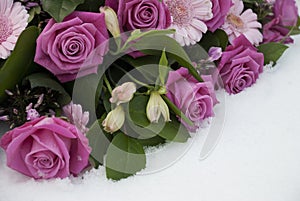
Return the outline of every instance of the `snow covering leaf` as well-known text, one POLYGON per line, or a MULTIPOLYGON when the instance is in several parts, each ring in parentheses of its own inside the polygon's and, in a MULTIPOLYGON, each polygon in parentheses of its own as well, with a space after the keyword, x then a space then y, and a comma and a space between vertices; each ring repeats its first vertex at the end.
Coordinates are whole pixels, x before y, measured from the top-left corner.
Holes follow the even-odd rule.
POLYGON ((146 158, 144 150, 142 145, 135 139, 126 135, 120 131, 118 131, 112 141, 108 148, 106 158, 106 164, 105 162, 106 170, 106 175, 108 179, 117 180, 123 179, 135 174, 146 167, 146 158))

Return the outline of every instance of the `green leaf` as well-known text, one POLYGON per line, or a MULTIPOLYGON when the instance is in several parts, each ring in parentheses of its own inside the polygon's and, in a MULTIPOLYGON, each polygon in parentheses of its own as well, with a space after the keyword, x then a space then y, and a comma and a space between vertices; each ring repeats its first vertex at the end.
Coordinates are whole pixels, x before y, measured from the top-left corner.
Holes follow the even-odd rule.
POLYGON ((170 141, 183 143, 187 141, 190 136, 189 132, 188 131, 183 124, 182 124, 177 120, 175 116, 171 116, 171 122, 164 122, 165 124, 163 128, 159 133, 158 135, 167 140, 170 141))
POLYGON ((59 97, 58 98, 58 102, 63 106, 68 104, 71 102, 71 98, 70 96, 60 84, 49 76, 48 74, 41 73, 37 73, 28 76, 23 80, 28 80, 31 86, 31 88, 40 87, 50 88, 51 89, 59 92, 61 96, 59 97))
POLYGON ((198 73, 194 67, 189 57, 186 53, 184 49, 173 39, 167 36, 156 36, 148 35, 150 36, 143 37, 139 40, 133 44, 133 47, 137 49, 148 55, 159 55, 160 57, 162 50, 163 52, 164 48, 167 54, 167 57, 175 60, 182 66, 186 67, 189 71, 197 80, 201 82, 203 81, 198 73))
POLYGON ((144 77, 148 82, 149 83, 155 83, 155 82, 159 76, 159 72, 158 65, 160 58, 161 57, 151 55, 147 56, 140 57, 138 58, 134 58, 127 56, 122 58, 124 61, 128 63, 132 66, 136 68, 144 77))
POLYGON ((106 164, 105 162, 106 170, 106 174, 107 178, 114 180, 119 180, 123 178, 127 178, 128 177, 135 174, 146 167, 146 158, 144 150, 142 145, 135 139, 128 136, 121 132, 118 132, 112 141, 108 148, 106 156, 106 164))
POLYGON ((133 41, 139 39, 143 37, 149 36, 153 37, 151 36, 164 36, 168 34, 172 34, 176 31, 174 29, 164 30, 152 30, 144 32, 142 32, 139 29, 135 30, 134 30, 128 38, 124 45, 125 49, 127 45, 128 44, 133 41))
POLYGON ((149 98, 149 96, 139 95, 137 95, 133 97, 133 98, 129 103, 129 109, 128 107, 130 118, 130 120, 134 122, 137 126, 138 125, 142 127, 146 127, 149 126, 150 122, 148 119, 146 115, 146 109, 149 98))
POLYGON ((36 40, 39 34, 38 27, 29 27, 23 31, 18 40, 14 50, 3 66, 0 70, 0 103, 5 100, 6 96, 5 91, 6 89, 10 90, 14 88, 16 84, 17 84, 30 72, 33 67, 33 61, 35 53, 36 44, 36 40))
POLYGON ((100 5, 101 6, 103 6, 105 2, 105 0, 85 0, 84 3, 79 5, 76 10, 82 11, 93 12, 99 12, 100 5))
POLYGON ((169 70, 168 69, 168 60, 166 56, 165 50, 163 50, 159 63, 159 75, 160 85, 163 86, 165 85, 165 81, 168 75, 169 70))
POLYGON ((209 32, 208 32, 205 34, 203 36, 200 42, 198 43, 207 51, 212 47, 222 47, 222 51, 223 49, 224 51, 228 44, 228 37, 226 33, 222 30, 219 29, 214 32, 215 33, 209 32))
POLYGON ((103 74, 98 70, 98 74, 91 74, 83 77, 77 78, 74 84, 73 90, 72 99, 74 103, 82 105, 83 109, 90 112, 90 121, 94 121, 97 119, 95 111, 96 111, 100 97, 103 85, 103 77, 99 77, 103 74))
POLYGON ((34 18, 36 14, 39 15, 41 11, 41 7, 40 6, 36 6, 36 7, 31 8, 28 13, 29 15, 28 23, 29 22, 31 22, 34 18))
POLYGON ((269 62, 274 62, 275 65, 277 61, 280 58, 284 52, 288 47, 289 46, 279 43, 272 42, 270 43, 263 44, 257 47, 259 52, 263 53, 264 55, 264 63, 265 65, 271 63, 269 62))
POLYGON ((149 139, 154 137, 158 135, 170 141, 179 142, 186 142, 190 135, 184 126, 179 123, 177 119, 171 116, 172 120, 171 122, 166 122, 161 118, 158 123, 150 123, 146 115, 145 109, 149 99, 149 97, 140 95, 141 96, 135 96, 129 103, 129 117, 126 118, 129 119, 138 126, 131 125, 133 130, 138 133, 141 137, 141 139, 145 138, 149 139))
POLYGON ((192 126, 193 124, 193 122, 187 117, 186 116, 179 108, 164 95, 162 95, 162 97, 166 103, 169 107, 169 108, 173 110, 174 113, 178 116, 189 125, 192 126))
MULTIPOLYGON (((103 118, 94 122, 92 126, 90 128, 86 135, 89 141, 89 144, 92 149, 91 155, 94 160, 99 163, 103 165, 104 163, 104 156, 106 153, 108 147, 112 139, 112 135, 105 132, 102 128, 102 122, 104 118, 103 118)), ((95 166, 97 166, 97 163, 95 163, 95 166)))
POLYGON ((147 147, 160 145, 165 143, 166 142, 165 139, 157 135, 157 136, 151 138, 145 139, 138 139, 138 142, 144 146, 147 147))
POLYGON ((42 0, 42 6, 44 10, 45 11, 51 15, 57 22, 62 22, 65 17, 74 11, 79 4, 84 3, 84 0, 42 0))
POLYGON ((298 17, 298 20, 296 26, 288 27, 290 30, 290 35, 296 35, 300 34, 300 17, 298 17))

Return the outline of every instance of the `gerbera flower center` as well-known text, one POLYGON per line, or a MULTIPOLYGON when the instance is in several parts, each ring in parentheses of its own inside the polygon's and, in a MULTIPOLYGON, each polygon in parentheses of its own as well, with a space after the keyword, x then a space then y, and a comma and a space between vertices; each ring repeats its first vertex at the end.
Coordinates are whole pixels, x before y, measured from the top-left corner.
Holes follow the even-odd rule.
POLYGON ((173 19, 173 24, 180 25, 184 25, 189 24, 192 19, 193 9, 191 6, 191 2, 187 0, 186 1, 178 0, 167 0, 166 3, 170 11, 170 13, 173 19))
POLYGON ((229 14, 227 17, 227 19, 229 22, 230 23, 236 27, 238 28, 242 28, 244 25, 244 24, 243 20, 239 17, 233 14, 229 14))
POLYGON ((2 15, 0 15, 0 45, 1 43, 6 41, 8 37, 12 35, 13 31, 11 23, 7 18, 8 17, 6 17, 2 15))

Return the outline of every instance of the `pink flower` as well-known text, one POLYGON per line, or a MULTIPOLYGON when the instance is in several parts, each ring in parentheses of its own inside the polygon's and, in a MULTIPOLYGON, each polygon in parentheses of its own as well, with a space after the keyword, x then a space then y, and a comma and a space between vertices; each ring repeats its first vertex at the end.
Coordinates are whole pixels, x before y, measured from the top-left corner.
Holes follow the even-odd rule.
POLYGON ((244 8, 244 5, 242 0, 233 0, 234 5, 231 8, 228 15, 227 14, 226 20, 222 28, 227 34, 229 38, 230 43, 232 43, 234 39, 238 37, 242 34, 253 44, 258 45, 263 40, 263 36, 262 35, 258 29, 262 27, 262 26, 257 20, 257 16, 251 9, 247 9, 247 10, 243 12, 244 8))
POLYGON ((20 2, 15 2, 15 4, 13 0, 1 0, 0 3, 0 59, 7 59, 10 55, 11 53, 14 49, 17 41, 22 32, 24 31, 28 24, 27 19, 28 21, 29 15, 24 6, 22 6, 20 2))
POLYGON ((232 5, 232 0, 212 0, 213 9, 212 7, 213 18, 205 22, 209 30, 213 32, 215 31, 222 26, 225 22, 226 17, 232 5))
POLYGON ((133 97, 133 96, 136 91, 136 85, 132 82, 126 82, 121 85, 116 87, 112 92, 112 97, 110 98, 110 102, 112 103, 116 103, 118 105, 122 104, 120 103, 125 103, 130 101, 133 97))
POLYGON ((212 82, 199 82, 191 75, 189 73, 187 69, 183 67, 175 71, 168 72, 169 74, 166 86, 168 91, 167 96, 194 124, 193 126, 190 126, 180 119, 181 122, 187 127, 189 131, 194 132, 199 128, 201 121, 205 119, 214 115, 213 110, 213 106, 219 101, 217 101, 212 82))
POLYGON ((73 102, 72 102, 67 105, 63 107, 63 110, 64 114, 72 124, 76 126, 83 134, 85 134, 87 133, 89 129, 85 126, 88 124, 89 118, 89 112, 87 111, 83 112, 82 107, 80 104, 73 104, 73 102))
POLYGON ((166 3, 169 9, 171 14, 172 20, 171 26, 168 28, 177 30, 175 33, 170 36, 175 39, 180 45, 185 46, 193 45, 201 40, 203 33, 207 33, 207 25, 203 22, 209 20, 213 17, 212 8, 212 2, 209 0, 165 0, 166 3))
POLYGON ((246 88, 252 86, 256 81, 259 75, 263 71, 264 57, 262 53, 258 53, 256 48, 250 43, 244 35, 240 35, 239 37, 234 40, 232 45, 228 46, 223 54, 220 62, 218 66, 219 72, 224 84, 225 89, 228 93, 232 94, 236 94, 242 91, 246 88))
POLYGON ((286 27, 289 26, 294 26, 297 24, 298 18, 298 10, 296 4, 294 0, 276 0, 273 7, 274 16, 272 16, 271 21, 265 24, 263 28, 263 41, 264 43, 273 42, 279 42, 283 40, 285 44, 289 43, 293 43, 293 39, 289 36, 288 37, 289 31, 290 30, 286 27))
POLYGON ((169 27, 171 22, 170 13, 168 9, 163 1, 155 0, 107 0, 105 5, 112 7, 116 12, 118 16, 120 26, 123 31, 131 31, 137 29, 165 29, 169 27))
POLYGON ((279 42, 283 40, 284 44, 293 43, 293 39, 289 36, 287 36, 289 32, 289 29, 281 25, 280 24, 280 19, 277 17, 276 17, 269 22, 263 26, 263 43, 275 42, 279 42))
POLYGON ((57 76, 57 77, 61 82, 65 82, 73 80, 77 77, 81 77, 93 73, 97 73, 98 65, 103 62, 103 56, 107 53, 108 49, 106 41, 109 36, 106 27, 104 15, 99 13, 79 12, 76 11, 65 18, 62 23, 56 23, 52 18, 43 31, 37 39, 37 48, 35 58, 35 62, 41 65, 57 76))
POLYGON ((7 159, 7 165, 11 168, 19 172, 36 179, 64 178, 72 174, 76 175, 89 165, 88 159, 91 149, 88 145, 88 139, 71 124, 59 118, 54 118, 40 117, 38 119, 28 122, 23 125, 12 130, 3 135, 0 141, 0 146, 6 151, 7 159))
POLYGON ((294 26, 297 24, 298 18, 298 11, 295 0, 276 0, 273 8, 275 19, 277 16, 280 20, 279 24, 283 26, 294 26))

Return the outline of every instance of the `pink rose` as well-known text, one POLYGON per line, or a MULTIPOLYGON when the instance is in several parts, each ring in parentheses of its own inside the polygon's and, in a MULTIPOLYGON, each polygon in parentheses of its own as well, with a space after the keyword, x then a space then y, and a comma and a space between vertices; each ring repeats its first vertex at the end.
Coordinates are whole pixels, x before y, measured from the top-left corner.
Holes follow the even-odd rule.
POLYGON ((275 19, 277 16, 280 20, 280 25, 285 26, 294 26, 297 24, 298 18, 298 11, 295 0, 276 0, 273 8, 275 19))
POLYGON ((215 31, 223 25, 225 21, 225 19, 232 5, 233 5, 232 0, 212 0, 213 7, 212 10, 213 14, 213 18, 205 22, 209 30, 213 32, 215 31))
POLYGON ((289 36, 287 38, 289 31, 290 30, 280 24, 280 20, 278 17, 273 19, 272 20, 263 26, 263 43, 275 42, 279 42, 283 40, 284 43, 286 44, 293 43, 293 39, 289 36))
POLYGON ((289 26, 294 26, 297 24, 298 18, 298 9, 294 0, 276 0, 273 6, 273 8, 274 16, 272 17, 270 22, 266 23, 263 27, 263 41, 264 43, 273 42, 279 42, 283 40, 284 44, 293 43, 293 39, 289 36, 286 35, 288 35, 290 30, 286 27, 289 26))
POLYGON ((91 149, 88 145, 88 139, 73 125, 59 118, 54 118, 42 117, 35 120, 28 122, 21 126, 10 131, 3 135, 0 141, 0 146, 6 151, 7 157, 7 165, 11 168, 33 178, 38 179, 60 178, 64 178, 70 175, 70 173, 75 175, 79 174, 82 170, 88 166, 88 160, 91 149))
POLYGON ((194 126, 187 125, 184 121, 180 119, 181 122, 187 127, 189 131, 194 132, 199 128, 199 124, 206 118, 210 117, 214 115, 213 110, 213 106, 218 102, 216 98, 215 93, 213 88, 212 79, 210 79, 206 76, 205 78, 206 82, 199 82, 191 75, 189 73, 187 69, 183 67, 175 71, 168 72, 169 74, 166 86, 167 88, 167 97, 188 117, 194 124, 194 126))
POLYGON ((104 15, 99 13, 81 12, 76 11, 65 18, 62 23, 56 23, 52 18, 43 31, 37 39, 37 46, 35 58, 35 62, 41 65, 57 76, 57 77, 61 82, 65 82, 73 80, 77 77, 84 76, 93 73, 97 73, 98 65, 103 62, 103 56, 107 53, 108 49, 106 41, 109 36, 106 27, 104 15))
POLYGON ((105 5, 112 7, 116 12, 118 16, 119 21, 122 31, 129 31, 137 29, 165 29, 169 27, 171 23, 171 18, 170 13, 167 7, 163 1, 155 0, 107 0, 105 5))
POLYGON ((249 87, 255 83, 259 75, 263 71, 264 57, 262 53, 258 53, 257 50, 249 41, 244 35, 240 35, 239 37, 234 40, 232 45, 228 46, 223 54, 220 62, 218 66, 219 72, 220 70, 220 75, 223 81, 224 85, 226 91, 231 94, 235 94, 240 92, 244 90, 245 88, 249 87))

